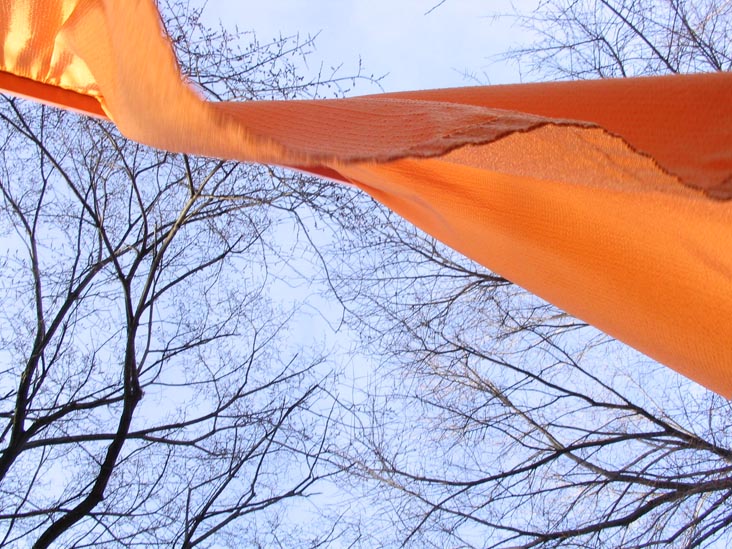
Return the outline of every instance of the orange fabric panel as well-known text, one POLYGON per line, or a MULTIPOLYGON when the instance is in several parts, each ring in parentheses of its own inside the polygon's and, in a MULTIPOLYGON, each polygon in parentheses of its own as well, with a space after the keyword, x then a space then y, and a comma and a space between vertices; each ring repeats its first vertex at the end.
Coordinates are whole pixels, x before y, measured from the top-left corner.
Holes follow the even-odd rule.
MULTIPOLYGON (((348 166, 341 170, 372 196, 450 246, 526 288, 696 381, 729 396, 732 358, 732 300, 732 263, 731 244, 732 209, 726 204, 681 189, 679 193, 660 190, 666 185, 678 186, 674 179, 658 171, 650 160, 634 155, 650 178, 635 182, 585 184, 569 180, 538 178, 479 168, 450 159, 400 160, 392 163, 348 166)), ((532 147, 523 136, 510 136, 505 145, 512 155, 532 147)), ((594 138, 607 142, 607 150, 625 146, 619 139, 603 134, 594 138)), ((556 128, 546 133, 540 129, 534 137, 556 141, 556 128)), ((481 146, 471 154, 481 155, 481 146)))
POLYGON ((732 74, 707 74, 513 85, 397 93, 388 97, 441 101, 519 111, 552 118, 567 118, 592 122, 612 133, 618 135, 641 152, 649 154, 666 170, 678 176, 684 182, 707 191, 710 195, 727 199, 732 198, 732 124, 730 118, 732 99, 732 74))
POLYGON ((16 96, 34 100, 58 107, 103 119, 107 118, 98 100, 94 97, 48 84, 44 84, 27 78, 20 77, 10 73, 0 71, 0 90, 16 96))
POLYGON ((732 175, 732 74, 723 74, 438 90, 321 101, 207 103, 182 81, 170 44, 166 41, 153 0, 8 0, 0 5, 0 72, 0 85, 8 91, 96 114, 92 101, 132 139, 163 149, 241 160, 276 163, 354 183, 436 237, 506 277, 725 396, 732 396, 732 218, 732 175))

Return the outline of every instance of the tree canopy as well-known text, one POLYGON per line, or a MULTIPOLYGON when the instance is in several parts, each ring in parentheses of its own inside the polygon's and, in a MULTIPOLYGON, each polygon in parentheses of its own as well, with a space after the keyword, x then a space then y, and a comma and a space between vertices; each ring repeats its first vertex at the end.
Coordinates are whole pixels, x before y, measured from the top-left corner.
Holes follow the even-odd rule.
MULTIPOLYGON (((667 370, 433 239, 356 189, 281 169, 157 151, 127 140, 110 124, 3 96, 0 106, 0 209, 4 313, 0 328, 0 545, 46 547, 178 546, 183 547, 297 546, 312 547, 596 547, 709 546, 729 543, 732 485, 732 410, 728 401, 667 370), (287 304, 289 287, 307 287, 324 308, 338 308, 338 331, 357 335, 346 354, 321 341, 307 342, 293 334, 300 303, 287 304)), ((732 4, 724 0, 541 0, 537 9, 514 20, 536 31, 539 41, 506 54, 543 77, 583 79, 731 69, 732 4)), ((302 74, 298 61, 313 44, 293 36, 261 44, 253 35, 206 28, 186 3, 164 4, 165 23, 183 73, 204 97, 215 100, 288 99, 342 95, 364 75, 302 74)))

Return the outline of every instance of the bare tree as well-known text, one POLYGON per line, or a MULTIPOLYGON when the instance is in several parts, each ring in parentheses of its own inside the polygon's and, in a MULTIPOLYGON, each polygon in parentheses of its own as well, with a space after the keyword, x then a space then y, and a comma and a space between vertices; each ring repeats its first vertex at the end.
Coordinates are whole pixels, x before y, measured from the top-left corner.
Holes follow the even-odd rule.
POLYGON ((356 489, 373 491, 374 515, 398 527, 379 531, 373 543, 431 547, 592 547, 703 546, 728 540, 732 514, 732 441, 729 435, 732 411, 728 402, 609 339, 603 334, 463 258, 390 215, 383 216, 381 228, 368 243, 357 237, 344 243, 344 264, 338 268, 339 292, 378 364, 362 402, 353 412, 354 442, 342 455, 356 489))
MULTIPOLYGON (((350 319, 379 366, 366 385, 361 405, 353 410, 354 444, 341 455, 356 489, 371 490, 375 516, 397 527, 373 533, 379 544, 424 547, 727 547, 732 539, 732 409, 729 402, 666 369, 453 252, 391 214, 382 213, 365 240, 356 222, 334 250, 342 258, 334 278, 350 319)), ((730 69, 732 2, 547 0, 520 21, 539 32, 539 42, 508 54, 526 60, 543 75, 580 78, 730 69)))
POLYGON ((532 13, 519 12, 507 17, 539 37, 532 44, 509 51, 503 58, 525 63, 531 75, 540 77, 581 79, 732 70, 732 54, 729 45, 732 40, 732 4, 727 0, 540 0, 536 9, 532 13))
MULTIPOLYGON (((0 326, 0 546, 68 547, 139 546, 224 547, 321 544, 340 534, 337 523, 324 530, 299 530, 296 523, 278 525, 285 501, 308 496, 313 485, 336 470, 327 462, 334 368, 322 353, 293 340, 287 324, 294 311, 272 298, 270 281, 283 276, 282 257, 294 251, 300 256, 313 253, 306 217, 330 212, 327 202, 342 191, 333 185, 267 168, 170 154, 144 148, 121 137, 111 125, 4 97, 0 109, 0 214, 3 317, 0 326), (276 233, 284 227, 303 238, 277 245, 276 233)), ((298 75, 296 58, 307 53, 310 42, 286 37, 266 44, 202 27, 199 12, 168 5, 168 28, 188 77, 207 95, 230 98, 317 96, 330 86, 337 92, 353 80, 320 73, 307 80, 298 75)))

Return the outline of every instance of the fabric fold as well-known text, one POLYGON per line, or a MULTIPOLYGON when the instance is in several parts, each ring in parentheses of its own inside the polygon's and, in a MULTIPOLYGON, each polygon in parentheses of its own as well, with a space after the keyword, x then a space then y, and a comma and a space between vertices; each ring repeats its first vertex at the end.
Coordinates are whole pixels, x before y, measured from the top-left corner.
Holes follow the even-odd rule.
POLYGON ((183 81, 153 0, 11 0, 0 7, 0 87, 18 95, 109 118, 131 139, 169 151, 282 165, 353 183, 442 241, 497 272, 687 376, 728 397, 732 395, 732 291, 732 123, 731 74, 718 74, 435 90, 318 101, 207 102, 183 81))

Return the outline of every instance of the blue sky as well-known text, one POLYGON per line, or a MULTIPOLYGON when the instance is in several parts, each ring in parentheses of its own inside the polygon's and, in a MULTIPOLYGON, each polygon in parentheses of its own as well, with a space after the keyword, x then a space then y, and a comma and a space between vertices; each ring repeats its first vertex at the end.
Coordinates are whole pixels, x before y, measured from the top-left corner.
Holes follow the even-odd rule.
MULTIPOLYGON (((523 11, 531 10, 539 0, 447 0, 439 6, 439 0, 207 0, 204 15, 207 24, 214 26, 221 22, 227 29, 254 32, 261 43, 282 35, 317 35, 316 50, 308 59, 309 67, 314 70, 321 64, 326 68, 342 65, 341 75, 354 75, 361 59, 367 74, 386 75, 381 82, 383 91, 391 91, 519 82, 520 76, 517 66, 498 62, 491 58, 529 40, 528 33, 512 26, 509 20, 493 18, 492 14, 510 12, 512 4, 523 11)), ((272 291, 287 302, 304 304, 299 312, 296 331, 302 344, 326 339, 340 323, 342 310, 318 298, 316 292, 303 287, 297 288, 275 285, 272 291)), ((379 92, 377 88, 361 80, 350 93, 355 95, 379 92)), ((307 269, 292 257, 287 263, 297 269, 307 269)), ((199 5, 206 0, 192 0, 199 5)), ((291 232, 284 239, 293 238, 291 232)))
MULTIPOLYGON (((317 34, 317 51, 310 61, 316 63, 321 62, 327 67, 343 64, 344 74, 352 73, 360 57, 369 73, 380 75, 388 73, 382 84, 386 91, 517 82, 521 78, 517 67, 492 61, 491 57, 526 39, 527 35, 504 19, 494 20, 490 14, 510 12, 511 1, 507 0, 450 0, 428 13, 440 0, 268 0, 209 0, 206 10, 210 23, 221 19, 227 27, 237 26, 241 31, 254 30, 261 41, 280 35, 317 34)), ((523 10, 531 9, 538 0, 514 0, 514 4, 523 10)))

